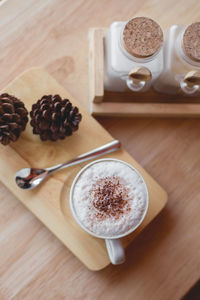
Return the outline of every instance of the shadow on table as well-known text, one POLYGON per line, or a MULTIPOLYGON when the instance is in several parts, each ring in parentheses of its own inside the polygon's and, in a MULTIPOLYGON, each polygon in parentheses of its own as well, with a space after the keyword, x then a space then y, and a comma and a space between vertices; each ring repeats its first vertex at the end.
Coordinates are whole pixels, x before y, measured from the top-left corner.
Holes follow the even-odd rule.
MULTIPOLYGON (((140 267, 144 268, 146 267, 144 263, 147 262, 147 265, 151 257, 157 255, 163 255, 157 251, 159 247, 167 237, 170 232, 173 228, 175 221, 170 214, 166 206, 162 212, 140 233, 126 249, 126 261, 124 264, 116 266, 110 265, 105 269, 96 273, 98 277, 99 276, 103 276, 111 272, 112 274, 116 272, 117 277, 120 277, 121 281, 120 273, 124 274, 123 275, 123 281, 128 276, 130 270, 132 275, 138 271, 140 267)), ((106 276, 106 280, 113 280, 113 277, 106 276)))
POLYGON ((182 299, 183 300, 199 300, 200 298, 200 279, 189 291, 182 299))

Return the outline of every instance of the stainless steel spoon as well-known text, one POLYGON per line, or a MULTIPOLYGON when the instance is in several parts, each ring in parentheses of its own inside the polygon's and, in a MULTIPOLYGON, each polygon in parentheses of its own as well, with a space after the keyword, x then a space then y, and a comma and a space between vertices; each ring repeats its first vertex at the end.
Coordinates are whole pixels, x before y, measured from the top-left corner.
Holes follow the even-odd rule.
POLYGON ((91 151, 81 155, 64 163, 58 164, 58 165, 43 169, 33 168, 24 168, 18 171, 15 175, 15 179, 16 183, 20 188, 25 189, 32 189, 36 187, 46 178, 55 171, 66 168, 70 166, 78 164, 92 159, 112 152, 117 150, 121 147, 121 143, 117 140, 115 140, 111 142, 102 146, 91 151))

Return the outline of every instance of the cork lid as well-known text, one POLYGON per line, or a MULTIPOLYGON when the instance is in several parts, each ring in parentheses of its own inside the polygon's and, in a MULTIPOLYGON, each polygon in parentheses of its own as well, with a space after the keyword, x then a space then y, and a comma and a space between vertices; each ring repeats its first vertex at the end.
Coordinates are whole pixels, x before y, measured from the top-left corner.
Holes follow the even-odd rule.
POLYGON ((195 22, 187 27, 184 33, 182 43, 183 50, 186 55, 191 59, 196 61, 200 61, 200 22, 195 22))
POLYGON ((131 19, 126 25, 123 31, 123 44, 125 49, 133 56, 143 58, 148 57, 154 54, 158 51, 162 44, 163 40, 163 33, 161 27, 153 20, 149 18, 143 17, 138 17, 131 19))

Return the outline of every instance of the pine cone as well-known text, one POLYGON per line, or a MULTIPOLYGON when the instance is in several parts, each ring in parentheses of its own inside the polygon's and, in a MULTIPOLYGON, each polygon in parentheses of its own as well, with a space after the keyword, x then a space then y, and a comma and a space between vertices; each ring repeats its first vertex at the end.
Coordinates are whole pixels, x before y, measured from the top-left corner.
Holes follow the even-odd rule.
POLYGON ((10 95, 6 93, 5 93, 1 95, 0 96, 0 142, 4 145, 8 145, 11 141, 15 142, 19 137, 21 133, 25 128, 28 121, 28 112, 24 105, 24 103, 15 97, 10 95))
POLYGON ((73 107, 71 102, 67 99, 63 99, 58 95, 45 95, 32 106, 32 110, 30 113, 31 119, 31 125, 33 128, 33 134, 39 134, 42 141, 48 140, 55 141, 59 139, 63 139, 67 136, 71 136, 74 131, 78 130, 79 122, 81 121, 82 117, 77 107, 75 106, 73 107))

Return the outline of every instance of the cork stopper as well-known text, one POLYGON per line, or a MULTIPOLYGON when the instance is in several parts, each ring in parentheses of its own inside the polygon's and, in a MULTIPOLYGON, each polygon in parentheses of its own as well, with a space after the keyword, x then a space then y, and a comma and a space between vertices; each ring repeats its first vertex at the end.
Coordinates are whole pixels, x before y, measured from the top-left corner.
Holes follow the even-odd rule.
POLYGON ((186 55, 192 60, 200 62, 200 22, 195 22, 187 27, 184 33, 182 43, 182 47, 185 54, 186 55))
POLYGON ((163 42, 163 33, 161 27, 153 20, 149 18, 143 17, 137 17, 130 20, 126 25, 123 32, 123 44, 128 53, 135 57, 142 58, 148 57, 156 53, 160 48, 163 42))
POLYGON ((184 82, 188 84, 187 85, 190 87, 193 87, 195 85, 200 85, 200 72, 198 71, 191 71, 187 73, 184 78, 184 82))
POLYGON ((133 69, 129 72, 129 78, 133 80, 137 83, 141 81, 143 81, 147 82, 151 80, 152 79, 152 75, 149 69, 148 69, 144 67, 137 67, 133 69))

